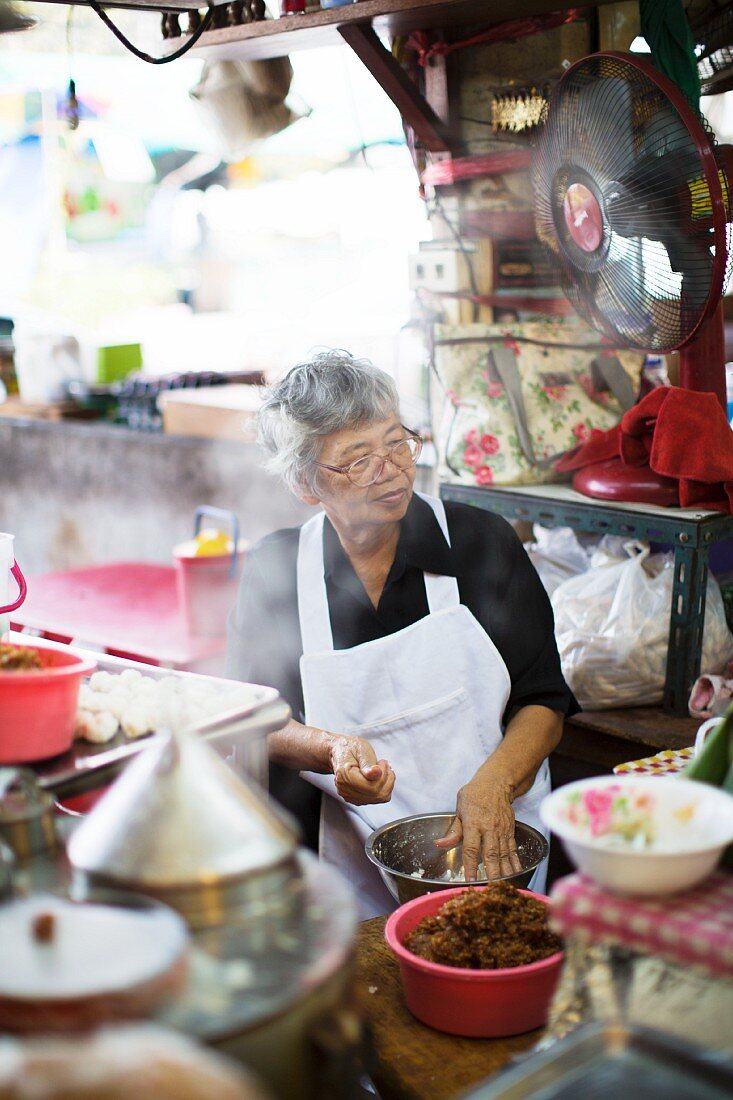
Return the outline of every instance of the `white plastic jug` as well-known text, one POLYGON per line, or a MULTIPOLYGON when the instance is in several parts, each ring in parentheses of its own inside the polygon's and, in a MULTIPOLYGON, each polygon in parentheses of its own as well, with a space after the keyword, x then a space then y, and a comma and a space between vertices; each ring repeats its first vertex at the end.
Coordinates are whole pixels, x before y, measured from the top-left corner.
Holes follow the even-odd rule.
POLYGON ((14 558, 13 541, 15 536, 0 532, 0 640, 6 635, 9 629, 9 613, 17 609, 25 599, 27 591, 27 585, 22 573, 14 558), (17 598, 12 599, 14 585, 13 577, 18 589, 17 598))

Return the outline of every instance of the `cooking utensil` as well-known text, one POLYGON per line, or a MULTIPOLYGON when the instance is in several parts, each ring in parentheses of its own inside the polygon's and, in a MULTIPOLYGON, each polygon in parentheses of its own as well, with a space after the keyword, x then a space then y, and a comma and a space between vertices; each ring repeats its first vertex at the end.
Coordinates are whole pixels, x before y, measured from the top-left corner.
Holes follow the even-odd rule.
POLYGON ((733 1061, 723 1053, 697 1047, 648 1028, 590 1025, 579 1029, 546 1051, 533 1055, 472 1091, 463 1100, 524 1100, 532 1096, 548 1100, 616 1100, 623 1096, 653 1100, 720 1100, 733 1094, 733 1061))
POLYGON ((296 835, 290 819, 270 805, 256 785, 235 775, 212 749, 192 734, 169 733, 155 737, 98 802, 72 836, 67 849, 80 891, 96 886, 135 890, 162 900, 181 912, 193 927, 217 925, 236 912, 238 920, 250 920, 267 941, 267 931, 280 933, 297 913, 300 899, 300 878, 296 858, 296 835))
POLYGON ((57 842, 54 820, 54 804, 52 798, 37 785, 35 774, 28 768, 0 768, 0 840, 4 840, 12 851, 16 859, 24 863, 34 856, 55 849, 57 842))
MULTIPOLYGON (((450 890, 456 886, 455 877, 447 881, 441 877, 446 874, 457 875, 463 872, 462 844, 448 851, 435 848, 434 841, 445 835, 455 815, 451 813, 434 813, 406 817, 389 823, 374 832, 367 838, 365 849, 367 856, 378 868, 390 892, 401 903, 432 892, 450 890)), ((515 835, 522 872, 501 879, 519 888, 527 887, 537 866, 548 856, 549 846, 544 836, 530 825, 516 820, 515 835)), ((478 880, 479 885, 489 880, 478 880)))
POLYGON ((180 988, 186 973, 188 933, 180 916, 144 898, 117 897, 113 905, 95 902, 82 905, 51 895, 37 895, 11 901, 0 908, 0 1030, 14 1032, 87 1030, 105 1023, 147 1015, 162 1001, 180 988))
POLYGON ((4 901, 8 898, 12 896, 14 887, 14 874, 16 862, 13 851, 4 843, 0 840, 0 902, 4 901))
MULTIPOLYGON (((412 1013, 424 1023, 441 1031, 468 1037, 499 1037, 519 1034, 542 1026, 546 1023, 549 1007, 556 985, 563 957, 562 951, 529 965, 491 970, 474 970, 437 964, 415 955, 404 947, 404 939, 424 918, 434 916, 445 902, 465 891, 465 887, 416 898, 402 906, 389 916, 385 928, 385 937, 398 962, 407 1005, 412 1013)), ((526 891, 529 895, 546 903, 550 900, 542 895, 526 891)))

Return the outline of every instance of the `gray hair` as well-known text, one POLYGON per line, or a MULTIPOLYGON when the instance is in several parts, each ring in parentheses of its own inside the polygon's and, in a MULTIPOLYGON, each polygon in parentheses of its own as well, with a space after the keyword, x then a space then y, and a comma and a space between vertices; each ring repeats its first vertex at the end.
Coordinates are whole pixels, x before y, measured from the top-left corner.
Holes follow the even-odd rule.
POLYGON ((327 350, 314 355, 310 360, 294 366, 268 393, 258 415, 258 441, 267 453, 266 468, 280 476, 293 491, 314 486, 322 439, 333 432, 348 427, 366 424, 399 411, 399 399, 394 379, 365 359, 357 359, 344 350, 327 350))

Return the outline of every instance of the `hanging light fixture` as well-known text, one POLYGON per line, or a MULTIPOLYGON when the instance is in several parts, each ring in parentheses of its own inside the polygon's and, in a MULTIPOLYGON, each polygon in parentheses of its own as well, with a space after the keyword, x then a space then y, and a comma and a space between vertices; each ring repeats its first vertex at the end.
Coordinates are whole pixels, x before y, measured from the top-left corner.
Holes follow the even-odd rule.
POLYGON ((11 33, 30 29, 37 25, 39 21, 36 17, 19 13, 13 4, 0 0, 0 34, 11 33))

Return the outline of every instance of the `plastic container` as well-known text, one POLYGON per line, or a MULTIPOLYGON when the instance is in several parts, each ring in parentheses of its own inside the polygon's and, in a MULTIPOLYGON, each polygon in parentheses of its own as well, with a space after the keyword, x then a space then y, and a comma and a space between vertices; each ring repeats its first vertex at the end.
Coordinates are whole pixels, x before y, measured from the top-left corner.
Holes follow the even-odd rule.
POLYGON ((50 758, 68 750, 72 745, 79 688, 82 679, 94 671, 96 664, 69 651, 44 645, 43 647, 25 646, 38 654, 44 666, 42 670, 0 672, 0 764, 19 763, 50 758))
POLYGON ((730 425, 733 427, 733 363, 727 363, 725 368, 726 372, 726 387, 727 409, 727 417, 730 425))
POLYGON ((561 838, 570 859, 581 872, 609 890, 624 894, 643 896, 663 895, 686 890, 707 877, 716 867, 727 845, 733 840, 733 796, 704 783, 677 776, 620 776, 599 776, 562 786, 544 799, 539 810, 544 823, 561 838))
POLYGON ((225 636, 228 615, 236 600, 238 585, 245 554, 249 544, 240 542, 234 575, 231 571, 232 554, 197 557, 192 555, 187 543, 174 549, 179 600, 188 634, 201 637, 221 637, 225 636))
POLYGON ((15 367, 21 400, 29 404, 44 404, 62 401, 65 397, 68 383, 82 378, 81 350, 77 338, 54 326, 53 321, 25 319, 17 321, 14 329, 15 367))
POLYGON ((105 345, 98 347, 96 357, 96 381, 102 384, 106 384, 126 378, 130 373, 141 370, 143 363, 141 345, 137 343, 115 345, 105 345))
MULTIPOLYGON (((435 915, 447 900, 465 891, 463 887, 419 897, 402 906, 389 916, 385 928, 385 939, 397 959, 408 1009, 422 1022, 440 1031, 467 1037, 490 1038, 511 1036, 545 1026, 563 958, 562 951, 529 965, 493 970, 473 970, 441 965, 414 955, 403 946, 406 937, 423 918, 435 915)), ((548 903, 548 897, 529 891, 520 891, 548 903)))
POLYGON ((229 553, 197 556, 195 538, 174 548, 178 597, 187 631, 193 636, 220 637, 225 636, 228 615, 235 602, 243 561, 250 544, 238 537, 238 522, 233 513, 204 505, 195 512, 194 536, 199 532, 203 518, 207 516, 216 518, 232 530, 232 543, 236 550, 229 553))

